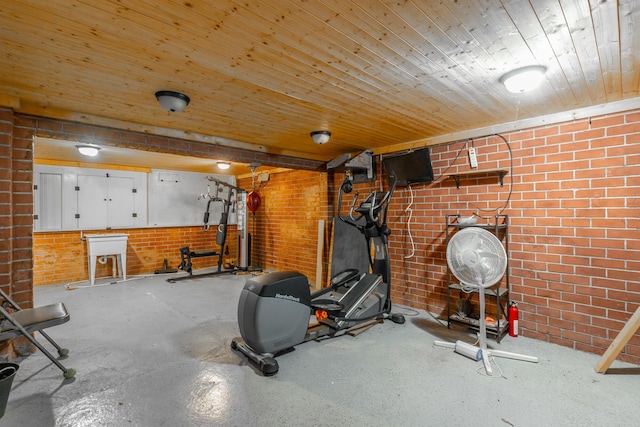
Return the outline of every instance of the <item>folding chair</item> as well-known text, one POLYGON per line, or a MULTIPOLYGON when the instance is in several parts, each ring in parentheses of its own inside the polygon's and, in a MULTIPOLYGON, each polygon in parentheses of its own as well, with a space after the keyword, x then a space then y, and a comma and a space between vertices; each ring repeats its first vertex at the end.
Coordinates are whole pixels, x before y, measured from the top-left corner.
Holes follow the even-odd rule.
POLYGON ((21 335, 25 337, 42 352, 59 368, 63 371, 63 375, 67 379, 73 378, 76 373, 75 369, 68 369, 64 366, 44 347, 31 334, 38 331, 56 348, 60 357, 64 357, 68 354, 69 350, 61 347, 42 330, 65 323, 70 320, 70 315, 63 303, 57 303, 35 308, 27 309, 22 309, 0 288, 0 297, 4 300, 0 306, 0 342, 5 340, 12 339, 21 335))

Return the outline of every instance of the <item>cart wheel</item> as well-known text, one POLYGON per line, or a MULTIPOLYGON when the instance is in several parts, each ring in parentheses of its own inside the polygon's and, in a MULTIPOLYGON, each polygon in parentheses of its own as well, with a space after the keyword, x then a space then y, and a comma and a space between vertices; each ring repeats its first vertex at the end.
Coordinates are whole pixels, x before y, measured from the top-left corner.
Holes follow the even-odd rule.
POLYGON ((237 350, 238 348, 237 342, 234 340, 236 339, 232 340, 230 345, 232 350, 237 350))
POLYGON ((58 353, 60 357, 64 357, 68 355, 69 354, 69 350, 66 348, 62 348, 60 349, 59 349, 58 353))
POLYGON ((74 377, 76 373, 76 370, 72 368, 68 368, 64 373, 64 378, 66 379, 70 379, 74 377))

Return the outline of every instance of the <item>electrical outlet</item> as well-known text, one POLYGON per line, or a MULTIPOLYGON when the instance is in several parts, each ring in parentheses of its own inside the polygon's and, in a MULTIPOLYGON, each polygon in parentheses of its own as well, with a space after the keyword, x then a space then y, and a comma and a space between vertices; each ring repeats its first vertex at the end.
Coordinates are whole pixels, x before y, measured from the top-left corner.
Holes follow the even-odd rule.
POLYGON ((470 166, 472 168, 476 168, 478 167, 478 163, 476 153, 476 151, 474 147, 472 147, 468 149, 468 151, 470 166))

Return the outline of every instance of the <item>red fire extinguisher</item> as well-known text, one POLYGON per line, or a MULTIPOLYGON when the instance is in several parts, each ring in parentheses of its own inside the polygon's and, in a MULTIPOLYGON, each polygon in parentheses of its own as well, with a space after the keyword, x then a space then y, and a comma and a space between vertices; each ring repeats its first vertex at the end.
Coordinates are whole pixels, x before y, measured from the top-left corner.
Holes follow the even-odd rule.
POLYGON ((518 306, 516 302, 511 302, 508 312, 509 322, 509 335, 512 337, 518 337, 518 306))

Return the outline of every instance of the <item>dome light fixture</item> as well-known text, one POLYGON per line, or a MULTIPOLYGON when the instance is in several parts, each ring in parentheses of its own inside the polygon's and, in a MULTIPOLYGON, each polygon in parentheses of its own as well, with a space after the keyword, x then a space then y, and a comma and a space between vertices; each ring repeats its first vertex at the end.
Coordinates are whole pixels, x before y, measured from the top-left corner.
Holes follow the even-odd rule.
POLYGON ((165 90, 155 92, 156 98, 162 107, 166 110, 170 112, 182 112, 186 108, 190 101, 190 98, 186 95, 180 92, 165 90))
POLYGON ((317 131, 311 131, 310 135, 312 139, 316 144, 320 145, 324 144, 328 142, 331 136, 331 132, 326 130, 319 130, 317 131))
POLYGON ((230 163, 226 162, 217 162, 217 167, 222 170, 228 170, 230 167, 230 163))
POLYGON ((76 147, 80 154, 85 155, 83 156, 96 157, 100 149, 100 147, 93 145, 87 144, 83 144, 81 145, 77 145, 76 147))
POLYGON ((504 84, 508 91, 514 93, 524 93, 533 90, 541 84, 546 71, 546 67, 537 65, 528 66, 513 70, 505 74, 500 78, 500 82, 504 84))

